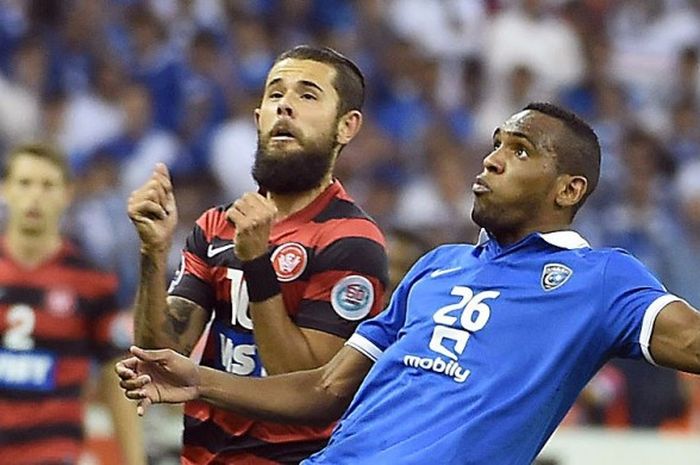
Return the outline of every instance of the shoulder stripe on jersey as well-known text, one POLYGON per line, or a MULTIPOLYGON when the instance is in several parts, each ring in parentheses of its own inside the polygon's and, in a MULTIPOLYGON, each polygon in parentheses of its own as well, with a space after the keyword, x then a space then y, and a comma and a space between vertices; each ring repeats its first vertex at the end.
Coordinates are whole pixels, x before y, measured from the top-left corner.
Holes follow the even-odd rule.
POLYGON ((659 297, 650 304, 646 310, 643 319, 641 331, 640 330, 639 342, 643 354, 646 360, 653 365, 658 366, 654 360, 650 351, 651 338, 655 321, 659 313, 669 304, 676 301, 683 301, 678 297, 671 294, 666 294, 659 297))
POLYGON ((310 227, 301 229, 295 233, 293 241, 301 244, 306 247, 313 248, 319 251, 341 238, 348 237, 360 237, 375 241, 381 245, 386 244, 383 235, 377 226, 372 222, 365 219, 358 218, 354 219, 344 219, 330 220, 322 225, 320 234, 318 228, 310 227))
POLYGON ((363 336, 355 332, 345 344, 357 350, 372 360, 376 362, 383 352, 381 349, 380 349, 373 343, 363 336))
POLYGON ((327 443, 327 439, 313 439, 295 442, 292 447, 289 442, 272 443, 249 435, 241 436, 231 436, 220 428, 217 424, 210 420, 203 422, 185 415, 185 430, 183 434, 183 441, 186 447, 202 447, 213 453, 225 450, 227 454, 239 451, 253 452, 255 456, 286 463, 291 462, 298 462, 323 448, 327 443))
POLYGON ((377 277, 383 284, 388 281, 387 271, 388 267, 388 260, 385 249, 382 245, 373 240, 361 237, 345 237, 337 240, 326 247, 315 256, 313 266, 314 272, 320 272, 334 270, 343 270, 377 277))
POLYGON ((358 206, 354 202, 336 197, 337 198, 332 199, 323 211, 313 218, 313 221, 317 223, 322 223, 330 220, 337 219, 362 218, 371 221, 370 216, 367 214, 358 206))
POLYGON ((206 242, 210 242, 215 235, 221 230, 226 229, 228 221, 226 217, 226 212, 230 205, 221 205, 209 209, 202 214, 196 221, 195 226, 200 229, 206 242))

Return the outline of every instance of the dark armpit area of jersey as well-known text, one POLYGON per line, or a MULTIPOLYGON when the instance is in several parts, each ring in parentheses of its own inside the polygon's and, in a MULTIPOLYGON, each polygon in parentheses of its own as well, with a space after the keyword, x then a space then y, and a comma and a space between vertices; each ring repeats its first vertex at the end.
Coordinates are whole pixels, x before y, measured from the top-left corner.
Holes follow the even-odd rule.
POLYGON ((199 305, 209 313, 215 304, 214 296, 209 285, 192 274, 185 273, 181 280, 168 295, 181 297, 189 300, 199 305))
POLYGON ((300 311, 294 318, 295 324, 302 328, 312 329, 335 335, 344 339, 348 339, 352 335, 359 324, 365 320, 351 321, 343 318, 334 311, 330 303, 326 301, 310 300, 303 300, 300 305, 300 311))

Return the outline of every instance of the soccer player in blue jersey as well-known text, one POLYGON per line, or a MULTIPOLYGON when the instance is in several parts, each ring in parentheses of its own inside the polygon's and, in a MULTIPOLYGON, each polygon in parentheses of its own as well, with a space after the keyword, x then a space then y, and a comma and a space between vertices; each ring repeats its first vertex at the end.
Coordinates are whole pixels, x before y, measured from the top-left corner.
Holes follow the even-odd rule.
POLYGON ((700 313, 666 290, 639 261, 620 249, 594 249, 569 226, 575 214, 596 186, 600 167, 600 147, 592 129, 574 115, 551 104, 535 103, 510 118, 494 132, 492 152, 483 160, 483 169, 472 186, 476 198, 472 217, 484 229, 478 245, 443 245, 423 256, 404 277, 385 312, 361 324, 337 356, 319 369, 285 375, 251 379, 232 377, 198 366, 169 350, 146 351, 132 347, 133 357, 116 365, 128 398, 138 399, 140 412, 151 403, 184 401, 197 398, 252 416, 290 422, 326 421, 343 415, 327 447, 303 464, 530 464, 590 378, 611 357, 629 358, 700 374, 700 313))

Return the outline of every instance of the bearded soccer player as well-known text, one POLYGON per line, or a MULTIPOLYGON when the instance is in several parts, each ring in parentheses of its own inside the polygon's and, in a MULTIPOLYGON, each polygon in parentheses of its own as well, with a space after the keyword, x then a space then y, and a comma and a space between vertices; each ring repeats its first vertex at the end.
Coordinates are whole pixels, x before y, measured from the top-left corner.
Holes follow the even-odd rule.
MULTIPOLYGON (((188 356, 208 322, 212 320, 201 364, 229 374, 251 377, 288 373, 322 366, 336 354, 361 321, 379 312, 387 279, 387 263, 383 236, 374 222, 355 204, 332 174, 335 159, 361 128, 364 85, 362 74, 351 61, 332 50, 300 46, 280 55, 268 75, 260 107, 255 113, 259 139, 253 174, 263 193, 248 193, 231 204, 210 209, 198 219, 183 249, 181 266, 166 296, 165 281, 166 258, 178 215, 167 168, 159 164, 150 180, 130 196, 129 214, 141 238, 141 278, 135 313, 137 343, 147 347, 168 347, 188 356)), ((233 463, 248 464, 297 463, 325 446, 333 425, 291 426, 255 421, 196 400, 186 404, 182 459, 187 464, 233 463)))
POLYGON ((83 390, 87 382, 93 357, 103 363, 102 374, 106 379, 101 386, 122 446, 124 464, 146 464, 135 408, 124 400, 119 389, 115 389, 111 368, 113 358, 124 353, 112 343, 117 314, 115 291, 117 283, 115 275, 96 269, 85 260, 77 248, 61 236, 60 227, 61 216, 69 203, 71 188, 69 171, 63 155, 50 147, 38 144, 28 144, 14 148, 6 157, 2 182, 2 192, 7 208, 7 219, 0 247, 0 463, 19 465, 78 464, 83 444, 83 390))
POLYGON ((573 114, 550 104, 536 103, 511 117, 494 132, 492 152, 483 160, 483 170, 472 185, 475 196, 472 217, 484 230, 478 245, 446 245, 429 252, 413 266, 394 293, 388 309, 361 325, 334 359, 319 369, 256 380, 230 377, 197 366, 172 351, 131 349, 135 356, 116 365, 128 397, 140 400, 140 411, 151 402, 179 402, 196 398, 253 416, 288 421, 327 421, 345 413, 326 448, 303 464, 411 464, 530 465, 589 379, 610 357, 624 357, 700 374, 700 312, 666 290, 639 261, 620 249, 594 249, 570 227, 571 220, 598 182, 601 150, 592 129, 573 114))

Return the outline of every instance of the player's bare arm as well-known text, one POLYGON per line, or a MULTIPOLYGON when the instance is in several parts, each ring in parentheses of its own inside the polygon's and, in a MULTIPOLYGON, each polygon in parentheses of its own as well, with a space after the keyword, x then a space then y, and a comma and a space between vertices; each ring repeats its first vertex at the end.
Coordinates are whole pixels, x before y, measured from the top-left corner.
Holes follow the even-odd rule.
POLYGON ((691 307, 683 301, 677 301, 669 304, 658 314, 654 327, 650 344, 651 353, 655 361, 660 365, 693 373, 700 374, 700 312, 691 307))
MULTIPOLYGON (((271 291, 271 296, 263 300, 251 299, 250 306, 250 314, 253 321, 253 329, 260 356, 268 374, 278 374, 310 369, 318 367, 329 361, 340 349, 345 341, 341 338, 321 331, 300 328, 290 319, 280 293, 271 291), (280 344, 280 339, 284 340, 284 344, 280 344)), ((268 261, 263 264, 269 268, 269 239, 271 227, 278 213, 275 204, 269 199, 257 193, 247 193, 235 202, 227 212, 228 219, 236 225, 235 255, 245 263, 252 263, 257 260, 268 261)), ((250 289, 257 284, 248 279, 250 289)), ((270 279, 277 279, 270 275, 270 279)))
POLYGON ((196 343, 206 323, 206 312, 197 305, 184 299, 167 298, 166 284, 167 256, 177 222, 177 209, 170 177, 167 167, 162 164, 157 164, 151 177, 146 183, 132 193, 128 202, 128 214, 138 233, 141 244, 140 278, 134 311, 135 329, 135 342, 146 347, 169 347, 188 355, 196 343))
POLYGON ((147 351, 132 347, 132 357, 116 364, 116 369, 126 396, 139 402, 138 412, 143 414, 147 406, 153 403, 176 403, 199 399, 256 419, 294 423, 325 423, 339 418, 348 405, 373 363, 370 359, 351 347, 346 346, 327 364, 317 369, 261 378, 231 376, 223 372, 200 366, 171 350, 159 350, 147 351))

